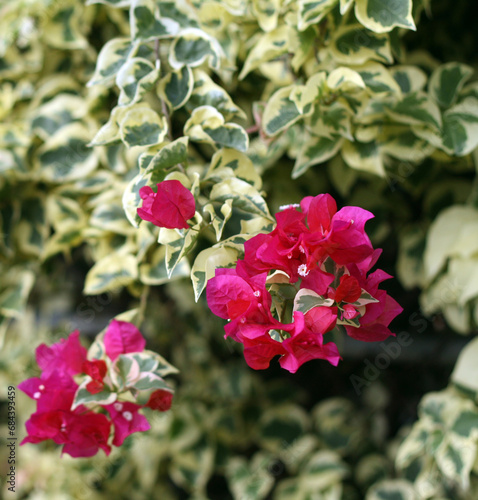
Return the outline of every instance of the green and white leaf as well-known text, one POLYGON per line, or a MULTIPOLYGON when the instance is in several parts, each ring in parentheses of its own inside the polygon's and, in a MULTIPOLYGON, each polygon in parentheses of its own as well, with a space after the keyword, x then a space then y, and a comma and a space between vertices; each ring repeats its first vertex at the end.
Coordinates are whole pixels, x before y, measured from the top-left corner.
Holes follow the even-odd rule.
POLYGON ((219 69, 221 60, 224 56, 223 50, 217 40, 199 29, 193 28, 186 28, 181 31, 174 41, 169 50, 169 62, 172 68, 178 69, 185 65, 192 67, 197 67, 207 61, 210 68, 219 69))
POLYGON ((106 85, 110 85, 114 82, 116 75, 128 58, 133 57, 136 53, 139 47, 139 43, 133 42, 128 38, 114 38, 106 43, 101 50, 98 56, 95 71, 87 86, 99 84, 106 85))
POLYGON ((391 2, 387 0, 355 0, 355 14, 360 23, 374 32, 379 33, 390 32, 393 28, 398 27, 414 30, 417 30, 412 15, 412 0, 399 0, 391 2))
POLYGON ((214 182, 218 182, 227 178, 234 176, 247 182, 259 190, 262 186, 262 179, 249 157, 237 150, 228 148, 223 148, 215 153, 212 158, 207 172, 204 178, 214 182))
POLYGON ((231 267, 236 263, 238 256, 238 251, 230 247, 219 244, 201 251, 196 258, 191 270, 191 278, 195 294, 195 300, 197 301, 205 288, 208 280, 214 277, 215 271, 216 268, 225 267, 231 267))
POLYGON ((213 186, 210 195, 210 201, 224 203, 228 200, 232 200, 234 206, 246 212, 268 218, 270 218, 269 210, 264 199, 257 189, 248 183, 238 178, 225 179, 225 180, 213 186))
POLYGON ((426 86, 427 78, 425 72, 418 67, 405 65, 395 65, 388 70, 400 87, 403 94, 420 91, 426 86))
POLYGON ((104 257, 95 263, 88 273, 85 280, 84 293, 88 295, 96 295, 107 291, 111 291, 129 285, 137 279, 138 275, 138 268, 136 258, 130 254, 124 254, 114 253, 104 257))
POLYGON ((363 64, 368 61, 372 60, 384 63, 392 63, 393 59, 388 35, 371 32, 358 24, 339 27, 335 33, 330 46, 331 53, 336 62, 340 64, 353 64, 351 65, 363 64))
POLYGON ((180 27, 176 21, 167 17, 162 17, 158 7, 154 0, 132 0, 130 12, 130 23, 131 35, 134 40, 140 40, 143 42, 159 39, 171 38, 179 33, 180 27))
POLYGON ((390 108, 386 108, 387 113, 395 122, 411 125, 424 125, 430 130, 440 130, 442 125, 441 113, 437 105, 424 93, 419 91, 405 95, 402 100, 390 108))
POLYGON ((306 289, 305 288, 298 291, 294 299, 294 312, 298 311, 305 314, 313 308, 316 307, 331 307, 334 303, 333 299, 328 299, 321 296, 312 290, 306 289))
POLYGON ((459 93, 467 81, 473 73, 473 69, 469 66, 455 62, 451 62, 440 66, 433 72, 429 80, 428 86, 429 94, 439 106, 446 109, 456 102, 459 93))
POLYGON ((120 89, 120 94, 118 100, 118 104, 122 106, 135 103, 140 99, 143 94, 151 89, 159 76, 159 68, 155 68, 152 63, 146 59, 137 57, 133 57, 126 62, 121 68, 117 74, 116 79, 116 84, 120 89))
POLYGON ((252 11, 260 27, 263 31, 267 32, 271 31, 277 27, 278 21, 279 16, 281 12, 282 3, 281 0, 252 0, 252 11))
POLYGON ((337 3, 338 0, 299 0, 298 5, 298 28, 301 32, 311 25, 314 25, 320 22, 331 10, 337 3))
POLYGON ((401 91, 400 87, 387 68, 385 68, 382 64, 374 62, 369 62, 365 64, 355 68, 361 77, 366 86, 372 94, 380 94, 385 93, 398 94, 400 97, 401 91))
POLYGON ((121 122, 129 111, 135 107, 133 106, 115 106, 112 110, 108 120, 98 131, 88 145, 89 147, 94 146, 110 144, 121 141, 120 126, 121 122))
POLYGON ((323 163, 336 155, 341 148, 344 142, 343 138, 338 135, 332 138, 309 136, 309 137, 302 146, 293 169, 292 172, 292 178, 295 179, 299 177, 308 170, 311 166, 323 163))
POLYGON ((365 143, 345 141, 341 151, 344 161, 352 168, 377 175, 381 177, 385 177, 385 171, 382 158, 382 154, 377 143, 373 141, 365 143))
POLYGON ((258 68, 264 63, 268 62, 288 52, 289 29, 292 29, 285 25, 284 25, 262 35, 249 52, 239 75, 240 80, 244 79, 250 72, 258 68))
POLYGON ((141 282, 147 285, 160 285, 175 279, 179 279, 190 275, 190 266, 188 260, 185 258, 181 259, 169 277, 166 265, 166 246, 159 246, 154 252, 150 259, 151 261, 142 263, 139 268, 139 278, 141 282))
POLYGON ((127 112, 120 122, 120 131, 121 139, 127 147, 140 146, 149 146, 161 143, 163 142, 168 132, 168 125, 165 116, 160 117, 157 113, 147 106, 137 106, 127 112))
POLYGON ((451 376, 451 381, 457 386, 473 393, 478 394, 478 364, 476 361, 478 354, 478 338, 474 338, 464 347, 459 356, 451 376))
POLYGON ((403 479, 392 479, 382 481, 372 486, 366 494, 365 500, 418 500, 413 484, 403 479))
POLYGON ((226 202, 219 208, 219 212, 216 211, 213 204, 209 203, 204 206, 203 210, 210 215, 210 222, 215 230, 216 236, 217 241, 220 241, 224 227, 227 222, 230 218, 232 214, 232 200, 226 200, 226 202))
POLYGON ((327 78, 327 86, 331 89, 336 90, 340 90, 346 92, 351 92, 355 90, 365 88, 365 84, 361 76, 357 71, 347 67, 339 67, 330 72, 327 78))
POLYGON ((48 139, 38 150, 36 157, 37 164, 41 170, 41 176, 45 181, 52 182, 62 182, 79 179, 85 177, 97 168, 98 162, 98 157, 96 152, 87 146, 91 136, 89 129, 84 125, 78 122, 74 122, 64 126, 55 134, 48 139))
POLYGON ((221 147, 233 148, 243 152, 247 151, 249 144, 248 134, 240 125, 233 123, 225 123, 225 119, 221 113, 211 106, 201 106, 193 111, 191 116, 184 125, 184 133, 194 141, 199 142, 206 142, 221 147))
POLYGON ((440 213, 433 222, 428 232, 424 256, 424 263, 425 277, 429 283, 443 267, 449 257, 460 255, 465 256, 475 251, 476 245, 476 238, 469 240, 468 244, 459 246, 455 243, 458 241, 465 242, 470 234, 469 230, 476 226, 478 219, 478 210, 467 206, 451 206, 440 213))
POLYGON ((79 406, 82 405, 88 406, 107 405, 111 404, 115 402, 117 398, 116 392, 112 392, 104 390, 96 394, 92 394, 86 389, 86 385, 91 381, 91 377, 87 377, 80 385, 76 391, 74 400, 71 409, 73 410, 79 406))
POLYGON ((223 115, 226 121, 234 117, 246 119, 246 115, 232 100, 228 93, 219 85, 212 80, 207 73, 199 69, 194 69, 194 87, 188 103, 188 108, 192 113, 195 108, 207 105, 213 107, 223 115))
POLYGON ((7 283, 8 285, 0 295, 0 313, 7 318, 19 318, 23 315, 27 300, 31 290, 35 282, 35 275, 32 271, 15 269, 15 279, 9 284, 6 275, 2 277, 4 287, 7 283))
POLYGON ((192 70, 189 66, 183 66, 182 68, 168 72, 164 78, 162 78, 158 86, 158 92, 166 101, 169 105, 171 109, 175 110, 180 108, 185 105, 191 96, 194 85, 194 78, 192 70))
POLYGON ((263 129, 267 135, 274 136, 292 125, 302 118, 302 115, 296 103, 290 98, 291 94, 294 90, 295 86, 291 85, 280 89, 274 93, 268 101, 263 115, 262 122, 263 129))
POLYGON ((176 267, 192 248, 197 240, 198 234, 198 228, 183 229, 179 230, 174 229, 160 228, 158 242, 166 245, 166 254, 165 258, 166 268, 168 274, 168 278, 171 278, 173 272, 176 267))

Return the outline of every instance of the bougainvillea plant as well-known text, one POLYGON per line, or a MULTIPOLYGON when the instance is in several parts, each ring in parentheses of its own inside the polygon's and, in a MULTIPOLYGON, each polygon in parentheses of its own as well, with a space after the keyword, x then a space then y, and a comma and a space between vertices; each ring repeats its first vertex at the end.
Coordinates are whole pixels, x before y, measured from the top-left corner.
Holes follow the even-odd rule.
POLYGON ((381 341, 393 334, 387 326, 403 309, 385 291, 379 289, 379 283, 392 277, 380 269, 368 274, 380 255, 382 250, 373 248, 364 228, 366 221, 373 217, 372 213, 357 207, 345 207, 338 211, 335 200, 329 194, 321 194, 315 197, 305 197, 299 205, 286 206, 276 215, 277 225, 271 233, 259 233, 245 243, 244 259, 238 261, 235 268, 216 269, 215 277, 207 283, 207 297, 209 306, 216 315, 230 321, 225 327, 226 336, 243 343, 246 362, 254 369, 267 369, 272 358, 280 354, 280 363, 283 368, 293 373, 305 362, 317 358, 327 360, 336 366, 340 359, 338 348, 333 342, 324 342, 324 336, 338 325, 343 325, 349 336, 362 341, 381 341))
POLYGON ((75 457, 91 457, 101 449, 108 455, 111 450, 111 444, 119 447, 130 434, 149 430, 150 426, 145 416, 139 412, 144 407, 164 412, 170 408, 174 390, 165 383, 163 376, 178 371, 156 353, 145 350, 146 341, 134 325, 124 321, 112 320, 102 337, 93 344, 90 353, 94 352, 90 360, 86 349, 79 343, 79 331, 72 332, 69 337, 49 346, 42 344, 36 349, 36 361, 42 371, 40 377, 32 377, 17 386, 37 403, 36 411, 26 423, 27 435, 21 444, 36 443, 51 439, 57 444, 63 445, 62 452, 75 457), (142 403, 146 393, 149 397, 142 403))

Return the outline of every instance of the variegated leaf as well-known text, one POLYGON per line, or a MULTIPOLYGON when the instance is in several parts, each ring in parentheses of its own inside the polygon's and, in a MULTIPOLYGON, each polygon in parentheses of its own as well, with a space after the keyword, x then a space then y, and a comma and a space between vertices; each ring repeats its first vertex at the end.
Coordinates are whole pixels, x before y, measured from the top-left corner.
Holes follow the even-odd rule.
POLYGON ((291 92, 292 92, 295 86, 288 86, 280 89, 272 95, 267 104, 263 115, 262 122, 263 128, 267 135, 272 136, 276 135, 296 122, 301 119, 302 115, 294 101, 290 99, 291 92))
POLYGON ((440 66, 432 73, 428 85, 429 94, 441 108, 449 108, 456 100, 460 91, 466 82, 472 76, 473 70, 470 66, 454 62, 452 62, 440 66))
POLYGON ((338 63, 343 64, 362 64, 370 60, 373 60, 384 63, 392 63, 393 61, 389 38, 387 34, 375 33, 369 31, 360 25, 355 25, 341 26, 335 33, 334 37, 330 46, 331 54, 338 63))
POLYGON ((120 130, 121 138, 125 145, 129 147, 138 146, 149 146, 163 142, 168 132, 168 126, 166 118, 163 116, 161 117, 148 106, 139 106, 129 110, 120 121, 120 130))
POLYGON ((301 32, 311 25, 319 23, 330 11, 333 7, 337 4, 338 0, 299 0, 298 5, 298 28, 301 32))
POLYGON ((412 0, 396 0, 392 2, 385 0, 355 0, 355 14, 360 23, 369 29, 377 33, 390 32, 393 28, 398 27, 414 30, 416 29, 412 14, 412 0))
POLYGON ((203 31, 195 28, 188 28, 181 31, 179 35, 175 39, 169 50, 169 63, 173 68, 178 69, 185 65, 192 67, 200 66, 203 62, 207 61, 210 67, 216 69, 220 68, 221 59, 223 56, 223 51, 217 40, 207 34, 203 31))
POLYGON ((87 406, 107 405, 111 404, 115 402, 117 398, 117 393, 106 390, 100 392, 95 394, 91 394, 86 388, 86 385, 91 381, 91 377, 87 377, 81 384, 76 391, 74 400, 72 406, 72 410, 82 405, 87 406))
POLYGON ((377 175, 383 177, 385 176, 385 172, 382 159, 382 155, 376 142, 372 141, 367 143, 355 142, 346 141, 342 148, 342 155, 345 162, 352 168, 377 175))
POLYGON ((138 277, 138 270, 136 258, 132 255, 128 254, 121 254, 115 253, 106 256, 99 260, 89 271, 85 280, 84 293, 88 295, 96 295, 104 292, 118 289, 131 283, 138 277))
POLYGON ((109 85, 113 83, 117 73, 129 57, 133 57, 137 52, 139 45, 136 43, 132 43, 129 38, 114 38, 106 43, 101 50, 98 56, 95 72, 93 76, 87 85, 91 86, 96 84, 109 85))
POLYGON ((149 262, 141 263, 139 270, 139 278, 141 282, 147 285, 161 285, 175 279, 179 279, 190 275, 190 268, 188 260, 184 258, 176 265, 170 276, 166 267, 166 246, 159 246, 152 255, 149 262))
POLYGON ((158 92, 166 101, 173 110, 178 109, 185 105, 191 96, 194 85, 194 79, 192 69, 188 66, 183 66, 182 68, 168 72, 164 78, 162 78, 158 87, 158 92))
POLYGON ((199 142, 206 142, 221 147, 233 148, 243 152, 247 151, 249 143, 248 135, 242 127, 234 123, 226 123, 222 114, 211 106, 202 106, 193 110, 191 117, 187 121, 184 127, 184 133, 189 136, 192 140, 199 142))
POLYGON ((239 75, 239 79, 243 79, 252 71, 260 67, 261 64, 269 61, 283 54, 287 53, 288 49, 289 26, 280 26, 275 29, 262 35, 253 47, 248 54, 241 71, 239 75))
POLYGON ((301 312, 305 314, 313 308, 316 307, 331 307, 334 303, 333 299, 328 299, 321 296, 312 290, 307 289, 303 288, 298 291, 294 299, 294 312, 297 311, 301 312))
POLYGON ((149 91, 153 86, 159 75, 159 69, 155 68, 147 59, 135 57, 128 60, 121 68, 116 77, 116 83, 121 91, 118 100, 118 104, 122 106, 132 104, 138 101, 144 92, 149 91))
POLYGON ((130 12, 131 35, 133 39, 137 39, 143 41, 149 41, 157 39, 170 38, 177 34, 180 28, 179 24, 174 20, 167 17, 162 17, 158 7, 154 0, 132 0, 130 12))
POLYGON ((210 248, 208 248, 200 252, 196 258, 191 270, 191 278, 195 294, 195 300, 197 301, 205 288, 208 280, 214 277, 215 271, 216 268, 225 267, 230 267, 236 263, 239 252, 235 249, 222 245, 220 243, 210 248))
POLYGON ((344 139, 340 136, 336 136, 332 138, 310 136, 302 146, 292 172, 292 178, 298 178, 312 166, 323 163, 337 154, 343 144, 344 139))

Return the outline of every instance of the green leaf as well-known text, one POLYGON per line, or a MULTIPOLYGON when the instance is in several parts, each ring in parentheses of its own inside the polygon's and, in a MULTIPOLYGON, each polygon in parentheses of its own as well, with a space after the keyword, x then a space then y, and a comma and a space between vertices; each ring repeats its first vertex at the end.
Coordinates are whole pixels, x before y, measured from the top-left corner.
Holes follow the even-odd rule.
POLYGON ((404 93, 422 91, 427 81, 427 76, 420 68, 413 66, 407 66, 397 65, 389 69, 391 74, 400 87, 401 91, 404 93))
POLYGON ((385 68, 382 64, 374 62, 369 62, 365 64, 355 68, 362 79, 365 85, 372 93, 377 94, 388 93, 400 95, 400 87, 387 68, 385 68))
POLYGON ((176 266, 170 276, 168 274, 165 258, 166 258, 166 246, 159 246, 150 259, 150 262, 141 264, 139 270, 139 277, 141 282, 147 285, 158 285, 163 284, 175 279, 179 279, 190 275, 190 267, 187 259, 182 259, 176 266))
POLYGON ((225 147, 237 149, 239 151, 246 152, 249 145, 249 140, 248 135, 242 127, 234 123, 226 123, 222 114, 211 106, 201 106, 193 111, 191 116, 184 125, 184 133, 190 137, 192 141, 210 143, 220 147, 225 147))
POLYGON ((115 233, 126 235, 132 234, 133 230, 127 219, 123 207, 119 201, 116 203, 107 203, 98 205, 93 211, 90 218, 90 225, 96 227, 115 233))
POLYGON ((129 110, 123 118, 120 124, 120 130, 121 138, 125 145, 129 147, 138 146, 149 146, 163 142, 168 132, 168 125, 165 117, 160 117, 150 108, 146 106, 140 106, 129 110))
POLYGON ((451 376, 451 381, 458 386, 474 393, 478 395, 478 364, 476 361, 478 354, 478 338, 474 338, 464 347, 459 356, 451 376))
POLYGON ((455 435, 452 439, 444 440, 437 450, 434 456, 439 469, 442 474, 451 481, 459 483, 463 490, 468 490, 470 481, 470 474, 475 460, 477 444, 470 440, 466 440, 455 435))
POLYGON ((260 67, 262 63, 267 62, 283 54, 287 53, 288 50, 289 26, 280 26, 275 29, 267 33, 263 34, 255 44, 252 49, 248 54, 241 71, 239 75, 240 80, 244 79, 250 72, 260 67))
POLYGON ((262 123, 263 128, 267 135, 272 136, 276 135, 296 122, 302 117, 302 115, 297 106, 297 104, 290 99, 290 95, 295 86, 288 86, 280 89, 272 95, 267 104, 263 114, 262 123))
POLYGON ((216 233, 216 237, 217 241, 220 241, 224 227, 226 223, 230 218, 232 214, 232 200, 227 200, 220 208, 218 213, 211 202, 203 207, 204 212, 209 213, 211 219, 211 223, 216 233))
POLYGON ((461 89, 466 82, 471 76, 473 72, 472 68, 466 65, 454 62, 440 65, 433 73, 430 78, 428 86, 430 96, 443 108, 448 108, 455 102, 461 89))
POLYGON ((161 80, 157 91, 164 97, 166 101, 173 110, 178 109, 185 105, 191 96, 194 85, 194 80, 193 73, 189 66, 184 66, 181 68, 170 72, 161 80))
POLYGON ((95 170, 98 164, 98 157, 96 152, 87 146, 90 138, 90 132, 86 126, 76 122, 62 127, 57 133, 49 138, 38 150, 36 158, 37 163, 41 170, 41 176, 45 181, 52 182, 63 182, 83 178, 95 170))
POLYGON ((324 137, 318 137, 310 136, 302 146, 292 172, 292 178, 295 179, 299 177, 308 170, 311 166, 322 163, 335 156, 342 146, 344 141, 340 136, 336 136, 331 139, 324 137))
POLYGON ((411 125, 425 125, 434 129, 440 129, 442 123, 440 111, 436 104, 423 92, 414 92, 404 96, 403 99, 392 107, 386 110, 387 114, 396 122, 411 125))
POLYGON ((200 29, 192 28, 185 28, 175 39, 169 50, 169 63, 173 68, 178 69, 185 65, 192 67, 200 66, 203 62, 207 61, 209 66, 215 69, 219 68, 221 59, 223 56, 223 51, 217 40, 210 36, 200 29))
POLYGON ((114 38, 106 43, 101 50, 98 56, 95 71, 93 76, 86 86, 90 86, 98 84, 107 85, 111 85, 113 82, 118 72, 129 57, 133 57, 137 52, 139 45, 136 43, 132 43, 129 38, 114 38))
POLYGON ((252 186, 248 183, 237 178, 231 178, 214 185, 210 194, 210 201, 224 203, 228 200, 232 199, 233 205, 238 208, 246 212, 261 216, 266 218, 270 218, 269 210, 265 201, 261 194, 252 186))
POLYGON ((397 0, 393 2, 385 0, 355 0, 355 14, 360 23, 369 29, 377 33, 382 33, 391 31, 395 27, 400 27, 413 30, 417 30, 412 16, 412 0, 397 0))
POLYGON ((166 245, 166 254, 165 259, 168 278, 171 278, 173 272, 176 267, 192 248, 196 241, 199 234, 197 228, 192 228, 184 230, 179 230, 163 228, 160 228, 158 242, 166 245))
POLYGON ((85 280, 84 293, 87 295, 96 295, 104 292, 118 289, 131 283, 137 278, 138 271, 136 258, 132 255, 126 254, 113 253, 102 258, 89 270, 85 280))
POLYGON ((319 295, 315 292, 311 290, 303 288, 299 290, 296 295, 294 301, 294 312, 298 311, 305 314, 313 308, 316 307, 331 307, 334 302, 332 299, 327 299, 319 295))
POLYGON ((115 402, 117 398, 116 392, 111 392, 107 390, 104 390, 96 394, 92 394, 86 389, 86 385, 92 380, 89 376, 87 379, 83 381, 76 391, 74 400, 71 409, 73 410, 79 406, 82 405, 88 406, 107 405, 111 404, 115 402))
MULTIPOLYGON (((7 286, 0 296, 0 313, 4 316, 10 318, 19 318, 23 315, 27 300, 35 281, 35 275, 32 271, 24 270, 16 270, 15 275, 15 281, 7 286)), ((8 283, 3 275, 4 285, 8 283)))
POLYGON ((133 39, 137 39, 143 41, 149 41, 157 39, 171 38, 179 32, 179 24, 172 19, 166 17, 162 17, 157 6, 153 0, 132 0, 130 12, 131 35, 133 39))
POLYGON ((147 60, 143 58, 135 57, 128 60, 121 68, 116 77, 116 83, 121 91, 118 100, 118 104, 122 106, 132 104, 138 101, 144 92, 150 90, 157 79, 159 74, 159 69, 157 69, 147 60))
POLYGON ((260 500, 266 497, 274 485, 274 480, 268 471, 268 467, 273 459, 270 455, 263 452, 258 452, 252 458, 249 464, 243 457, 234 457, 228 460, 225 473, 232 492, 235 498, 246 500, 260 500))
POLYGON ((258 189, 262 188, 262 178, 258 173, 252 161, 244 154, 234 149, 224 148, 215 153, 211 160, 209 168, 204 178, 216 183, 227 178, 236 177, 243 180, 258 189))
POLYGON ((338 63, 343 64, 362 64, 370 60, 373 60, 384 63, 392 63, 393 61, 388 35, 371 32, 357 24, 356 25, 342 26, 335 32, 334 37, 330 46, 331 54, 338 63))
POLYGON ((396 479, 392 480, 388 480, 382 481, 372 486, 367 493, 365 500, 415 500, 416 498, 414 487, 410 482, 402 479, 396 479))
POLYGON ((232 248, 225 246, 224 247, 222 242, 210 248, 205 249, 199 253, 195 260, 191 270, 191 278, 195 294, 196 303, 206 286, 208 280, 214 277, 215 271, 216 268, 225 267, 230 267, 237 262, 238 255, 238 251, 232 248))
POLYGON ((385 172, 382 159, 382 155, 376 142, 372 141, 367 143, 355 142, 346 141, 342 148, 342 155, 345 162, 352 168, 374 174, 383 177, 385 176, 385 172))
POLYGON ((232 100, 228 93, 221 86, 216 84, 205 72, 199 69, 194 69, 194 87, 187 108, 192 112, 197 108, 201 106, 211 106, 221 113, 224 117, 226 121, 234 117, 241 118, 246 118, 245 114, 232 100))
POLYGON ((298 13, 298 27, 300 31, 305 30, 308 26, 319 23, 330 11, 337 3, 338 0, 299 0, 298 5, 299 10, 298 13))

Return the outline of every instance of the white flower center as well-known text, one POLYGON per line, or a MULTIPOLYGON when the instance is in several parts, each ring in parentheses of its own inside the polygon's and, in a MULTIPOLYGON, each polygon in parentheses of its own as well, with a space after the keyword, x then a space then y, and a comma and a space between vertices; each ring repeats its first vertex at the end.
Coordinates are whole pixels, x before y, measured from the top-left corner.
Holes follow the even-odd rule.
POLYGON ((279 208, 280 212, 281 211, 291 208, 299 208, 300 206, 300 204, 288 204, 286 205, 281 205, 279 208))
POLYGON ((39 399, 41 396, 41 392, 36 392, 33 394, 33 398, 35 399, 39 399))
POLYGON ((258 290, 254 292, 254 296, 259 297, 261 296, 261 292, 258 290))
POLYGON ((43 384, 39 386, 39 390, 42 391, 46 388, 45 387, 43 384))
POLYGON ((306 264, 301 264, 298 268, 298 274, 303 277, 307 276, 309 273, 310 272, 307 268, 306 264))
POLYGON ((121 415, 126 419, 124 420, 131 421, 133 418, 133 414, 130 412, 126 411, 121 415))
POLYGON ((114 404, 114 409, 117 411, 121 411, 123 407, 123 404, 118 402, 114 404))

